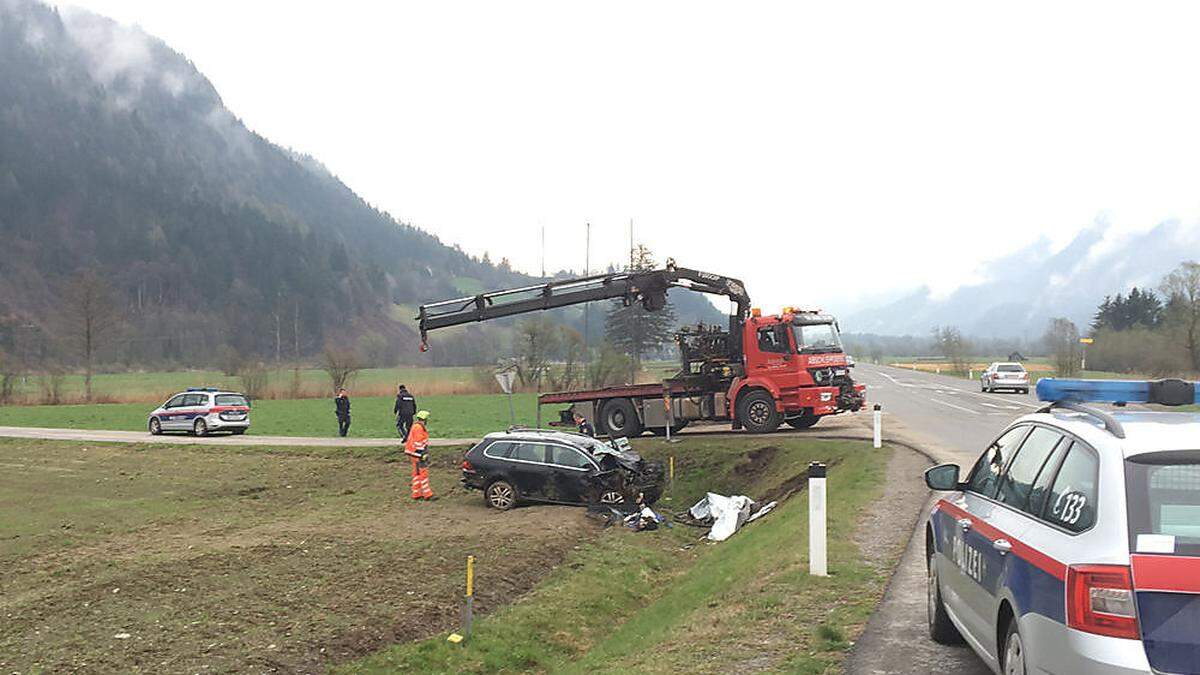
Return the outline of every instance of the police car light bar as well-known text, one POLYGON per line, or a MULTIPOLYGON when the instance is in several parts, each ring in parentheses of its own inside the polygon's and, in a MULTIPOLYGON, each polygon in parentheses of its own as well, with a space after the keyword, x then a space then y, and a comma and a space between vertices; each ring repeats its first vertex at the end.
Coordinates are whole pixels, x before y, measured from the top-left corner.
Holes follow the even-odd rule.
POLYGON ((1037 383, 1036 392, 1039 400, 1049 402, 1097 403, 1102 402, 1119 404, 1132 403, 1151 403, 1169 406, 1200 404, 1200 388, 1195 383, 1177 379, 1166 379, 1154 381, 1138 380, 1086 380, 1043 378, 1037 383))
POLYGON ((190 387, 185 390, 188 392, 216 392, 221 391, 217 388, 213 387, 190 387))

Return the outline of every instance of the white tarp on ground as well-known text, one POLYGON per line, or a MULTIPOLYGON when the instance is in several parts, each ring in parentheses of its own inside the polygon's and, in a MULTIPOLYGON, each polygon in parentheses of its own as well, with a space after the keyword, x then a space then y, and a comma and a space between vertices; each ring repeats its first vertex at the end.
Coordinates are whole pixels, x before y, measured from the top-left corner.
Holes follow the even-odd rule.
POLYGON ((706 497, 695 505, 689 510, 692 516, 699 519, 710 517, 714 519, 713 525, 706 537, 712 541, 724 541, 734 534, 750 517, 753 500, 745 496, 740 495, 728 497, 713 493, 707 493, 706 497))

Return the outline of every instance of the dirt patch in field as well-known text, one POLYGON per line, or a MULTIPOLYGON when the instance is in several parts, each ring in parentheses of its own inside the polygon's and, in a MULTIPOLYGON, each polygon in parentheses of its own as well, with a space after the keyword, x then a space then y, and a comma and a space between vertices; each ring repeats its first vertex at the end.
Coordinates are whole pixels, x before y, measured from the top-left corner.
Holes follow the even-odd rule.
POLYGON ((74 474, 43 472, 44 485, 0 478, 0 491, 14 498, 0 502, 0 520, 23 517, 27 523, 0 541, 0 567, 9 570, 0 580, 0 671, 318 672, 391 644, 445 632, 458 624, 466 555, 477 556, 476 611, 483 615, 522 596, 597 530, 577 508, 526 507, 503 513, 484 508, 481 498, 458 487, 450 461, 434 467, 433 484, 441 499, 432 503, 413 503, 402 471, 378 458, 336 458, 205 452, 178 448, 165 452, 43 444, 31 448, 0 444, 0 460, 80 467, 74 474))
POLYGON ((765 446, 749 451, 743 455, 744 459, 734 466, 733 474, 742 479, 749 481, 761 476, 771 465, 781 450, 775 446, 765 446))

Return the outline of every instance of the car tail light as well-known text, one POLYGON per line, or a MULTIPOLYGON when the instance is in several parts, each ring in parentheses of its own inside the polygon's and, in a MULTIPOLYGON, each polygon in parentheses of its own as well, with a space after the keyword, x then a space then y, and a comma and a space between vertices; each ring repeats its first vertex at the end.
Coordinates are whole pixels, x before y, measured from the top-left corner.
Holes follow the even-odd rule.
POLYGON ((472 464, 465 458, 462 463, 462 471, 473 472, 474 470, 472 464))
POLYGON ((1135 601, 1129 567, 1114 565, 1081 565, 1069 567, 1067 578, 1067 623, 1070 628, 1090 633, 1120 638, 1139 639, 1140 635, 1135 610, 1135 601))

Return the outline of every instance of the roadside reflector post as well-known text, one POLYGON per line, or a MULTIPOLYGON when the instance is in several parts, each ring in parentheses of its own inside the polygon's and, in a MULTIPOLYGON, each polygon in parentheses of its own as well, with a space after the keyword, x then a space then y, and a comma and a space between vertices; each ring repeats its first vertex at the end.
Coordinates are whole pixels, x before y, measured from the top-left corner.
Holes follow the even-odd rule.
POLYGON ((969 380, 973 380, 973 369, 969 369, 968 374, 968 378, 969 380))
POLYGON ((810 576, 828 576, 827 567, 826 491, 826 465, 818 462, 811 462, 808 469, 809 515, 809 558, 810 576))
POLYGON ((873 447, 877 449, 881 448, 882 442, 882 413, 880 404, 875 404, 873 408, 873 447))
POLYGON ((673 487, 675 471, 675 464, 673 455, 669 457, 669 481, 672 487, 673 487))

